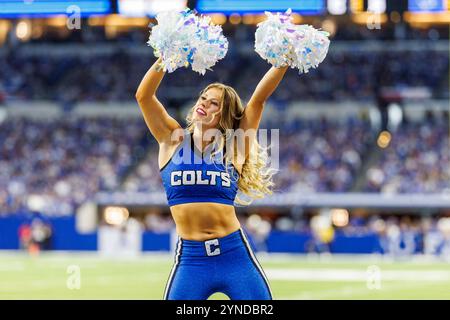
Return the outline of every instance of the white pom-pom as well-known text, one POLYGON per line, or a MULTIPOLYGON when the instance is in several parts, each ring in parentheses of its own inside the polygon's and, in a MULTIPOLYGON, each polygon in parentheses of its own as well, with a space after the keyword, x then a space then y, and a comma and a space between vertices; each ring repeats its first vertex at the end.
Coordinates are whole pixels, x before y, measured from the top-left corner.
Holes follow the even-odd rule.
POLYGON ((330 42, 328 38, 329 34, 324 31, 318 30, 308 25, 294 25, 291 21, 291 11, 290 9, 283 13, 272 14, 266 11, 267 19, 263 22, 259 23, 255 36, 255 49, 257 53, 275 67, 280 67, 289 65, 292 68, 297 68, 301 72, 307 73, 311 67, 315 68, 325 59, 329 46, 330 42))
POLYGON ((210 17, 198 17, 188 9, 181 12, 172 11, 159 13, 156 18, 158 23, 151 31, 148 44, 154 48, 155 55, 162 58, 162 67, 164 71, 172 72, 180 67, 192 65, 192 69, 198 73, 203 74, 214 65, 219 60, 225 56, 228 49, 228 40, 223 36, 221 26, 212 25, 210 17))
POLYGON ((223 35, 221 26, 211 24, 211 18, 206 16, 207 17, 200 17, 197 24, 198 30, 196 36, 193 40, 193 46, 195 49, 193 54, 192 69, 201 74, 205 73, 206 69, 211 70, 210 68, 219 60, 224 58, 228 49, 228 41, 223 35))

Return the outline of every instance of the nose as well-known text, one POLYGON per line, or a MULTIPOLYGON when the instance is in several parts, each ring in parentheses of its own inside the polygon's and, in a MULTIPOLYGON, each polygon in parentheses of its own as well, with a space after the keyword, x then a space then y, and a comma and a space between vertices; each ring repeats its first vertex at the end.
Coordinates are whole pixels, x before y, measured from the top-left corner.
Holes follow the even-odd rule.
POLYGON ((206 108, 206 109, 210 107, 211 102, 207 100, 205 101, 203 101, 199 104, 202 106, 206 108))

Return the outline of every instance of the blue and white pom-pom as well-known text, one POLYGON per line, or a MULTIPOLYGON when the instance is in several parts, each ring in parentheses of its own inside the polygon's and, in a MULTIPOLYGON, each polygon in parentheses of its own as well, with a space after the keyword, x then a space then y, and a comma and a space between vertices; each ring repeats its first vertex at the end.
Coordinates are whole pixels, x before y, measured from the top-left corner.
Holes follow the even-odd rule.
POLYGON ((181 12, 175 11, 161 12, 156 17, 158 24, 152 28, 148 43, 154 50, 155 56, 162 57, 162 69, 170 73, 181 67, 187 67, 191 65, 193 70, 203 75, 219 60, 225 57, 228 47, 228 40, 223 36, 221 26, 212 25, 210 17, 200 16, 195 15, 191 10, 187 9, 181 12))
POLYGON ((267 19, 259 24, 255 36, 255 49, 257 53, 275 67, 280 67, 289 65, 290 67, 299 69, 299 73, 307 73, 310 68, 316 68, 325 58, 327 54, 330 42, 328 38, 329 34, 324 31, 318 30, 308 25, 296 25, 291 22, 291 11, 290 9, 283 13, 272 14, 266 11, 267 19))

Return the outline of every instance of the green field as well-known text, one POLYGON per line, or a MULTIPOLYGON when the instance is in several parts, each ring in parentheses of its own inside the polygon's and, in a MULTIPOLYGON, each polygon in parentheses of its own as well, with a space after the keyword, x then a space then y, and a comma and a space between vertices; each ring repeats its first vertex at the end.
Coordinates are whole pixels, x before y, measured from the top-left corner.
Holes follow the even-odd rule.
MULTIPOLYGON (((450 299, 450 263, 442 261, 433 261, 425 258, 405 261, 394 261, 379 257, 321 257, 260 255, 259 259, 265 270, 270 282, 275 299, 446 299, 450 299)), ((31 257, 25 254, 13 252, 2 252, 0 256, 0 299, 161 299, 166 281, 172 265, 173 257, 166 255, 146 255, 136 258, 105 258, 94 254, 60 253, 42 254, 36 257, 31 257)), ((210 299, 227 299, 224 294, 215 294, 210 299)))

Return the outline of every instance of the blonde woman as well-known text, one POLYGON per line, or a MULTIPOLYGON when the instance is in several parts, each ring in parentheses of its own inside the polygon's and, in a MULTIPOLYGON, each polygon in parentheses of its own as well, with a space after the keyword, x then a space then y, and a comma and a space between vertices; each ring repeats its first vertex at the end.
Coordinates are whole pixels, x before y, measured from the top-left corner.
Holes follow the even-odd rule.
POLYGON ((245 108, 234 89, 221 83, 213 83, 202 90, 198 99, 187 116, 188 127, 183 130, 178 122, 171 117, 156 97, 156 93, 165 73, 160 70, 160 59, 152 65, 141 82, 135 95, 148 127, 159 144, 159 165, 166 194, 179 239, 174 264, 165 289, 164 299, 175 300, 204 300, 216 292, 225 293, 231 300, 271 300, 272 296, 268 281, 252 250, 236 216, 234 204, 244 202, 236 197, 238 191, 250 198, 259 198, 271 193, 272 171, 267 167, 265 150, 258 145, 255 134, 244 135, 258 129, 266 101, 278 86, 288 67, 270 69, 259 83, 245 108), (245 134, 232 134, 235 129, 245 134))

